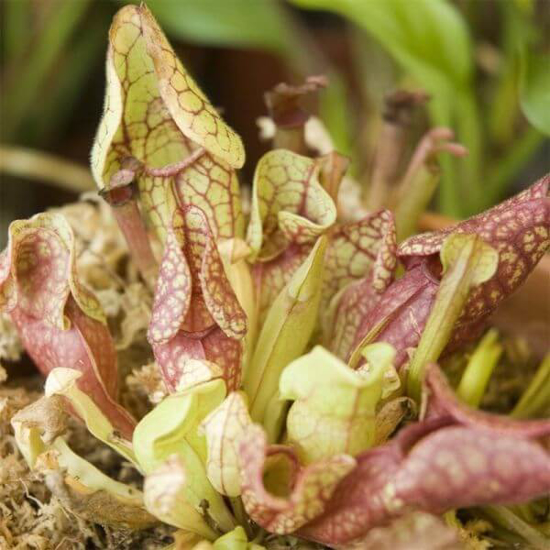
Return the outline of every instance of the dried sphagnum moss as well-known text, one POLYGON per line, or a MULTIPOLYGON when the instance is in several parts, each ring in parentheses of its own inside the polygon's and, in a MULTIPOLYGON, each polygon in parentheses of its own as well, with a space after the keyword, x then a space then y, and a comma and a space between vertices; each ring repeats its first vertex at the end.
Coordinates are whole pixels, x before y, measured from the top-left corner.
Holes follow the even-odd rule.
POLYGON ((129 393, 136 395, 141 395, 149 401, 153 406, 159 403, 165 397, 169 394, 161 375, 160 369, 156 362, 152 363, 145 365, 139 369, 135 369, 132 374, 127 377, 126 382, 129 393))
MULTIPOLYGON (((0 550, 20 550, 35 549, 39 550, 118 549, 122 550, 139 548, 154 550, 165 547, 172 540, 170 536, 172 529, 166 525, 145 531, 129 531, 104 527, 84 521, 63 507, 59 499, 49 491, 43 475, 30 471, 24 459, 17 448, 10 423, 11 418, 20 410, 37 400, 42 395, 38 392, 21 387, 14 388, 2 383, 0 387, 0 550)), ((96 465, 119 481, 136 485, 141 482, 134 470, 128 467, 115 452, 93 438, 84 427, 72 420, 69 426, 69 439, 71 444, 83 457, 96 465)))
POLYGON ((23 352, 23 348, 18 336, 17 332, 8 314, 1 312, 0 315, 0 360, 15 361, 19 360, 23 352))
POLYGON ((13 388, 1 384, 0 389, 0 549, 21 549, 34 548, 44 550, 51 548, 84 548, 87 539, 94 540, 94 531, 75 518, 68 516, 54 497, 50 494, 39 475, 30 471, 16 445, 10 423, 12 416, 20 410, 40 397, 39 393, 27 390, 23 387, 13 388))

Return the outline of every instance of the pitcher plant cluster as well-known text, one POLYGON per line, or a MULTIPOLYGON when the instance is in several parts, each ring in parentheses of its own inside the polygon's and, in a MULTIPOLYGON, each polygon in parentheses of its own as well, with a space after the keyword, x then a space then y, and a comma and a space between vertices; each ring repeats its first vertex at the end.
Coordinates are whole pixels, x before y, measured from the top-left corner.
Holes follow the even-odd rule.
MULTIPOLYGON (((439 515, 455 508, 527 502, 550 492, 549 420, 515 419, 476 410, 486 382, 474 379, 473 391, 457 395, 436 362, 482 334, 488 317, 526 278, 550 245, 550 177, 545 177, 520 194, 482 214, 444 230, 411 236, 437 185, 439 153, 465 154, 447 129, 433 129, 419 142, 407 169, 391 189, 391 208, 368 212, 347 172, 349 160, 319 144, 299 100, 325 84, 322 78, 311 78, 302 86, 278 85, 267 97, 270 117, 264 125, 275 146, 256 165, 250 200, 241 200, 237 171, 246 162, 243 144, 184 68, 146 6, 124 6, 115 17, 109 35, 105 108, 92 151, 92 173, 126 240, 132 261, 154 297, 147 336, 168 394, 138 422, 118 401, 117 352, 100 302, 80 279, 74 232, 62 214, 45 213, 11 223, 7 248, 0 257, 0 307, 9 314, 28 353, 46 378, 45 396, 17 414, 12 421, 19 448, 32 469, 59 473, 68 508, 96 522, 141 530, 162 521, 175 527, 186 548, 260 550, 292 536, 296 546, 316 543, 339 548, 360 547, 372 530, 418 512, 439 515), (67 414, 81 418, 91 434, 121 454, 144 478, 143 491, 114 480, 72 451, 65 437, 67 414), (411 409, 418 417, 401 427, 411 409)), ((402 104, 419 100, 405 93, 402 104)))

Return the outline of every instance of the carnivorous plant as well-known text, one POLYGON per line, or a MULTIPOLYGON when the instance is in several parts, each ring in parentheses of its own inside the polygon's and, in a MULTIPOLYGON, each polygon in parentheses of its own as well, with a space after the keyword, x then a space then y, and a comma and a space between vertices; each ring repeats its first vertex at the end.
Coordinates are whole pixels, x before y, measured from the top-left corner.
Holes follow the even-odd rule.
MULTIPOLYGON (((348 159, 319 145, 312 119, 299 108, 300 97, 324 86, 323 79, 312 79, 302 87, 279 86, 269 95, 270 117, 266 127, 277 147, 264 155, 255 168, 250 201, 241 200, 237 170, 245 163, 245 147, 182 65, 147 7, 130 5, 118 11, 109 33, 105 108, 92 151, 92 174, 126 241, 132 265, 136 267, 152 303, 146 336, 165 390, 146 415, 136 419, 120 402, 117 350, 102 305, 81 276, 73 229, 61 214, 48 212, 10 224, 8 248, 0 255, 0 308, 10 315, 27 351, 46 378, 44 397, 12 417, 17 444, 31 467, 47 476, 61 474, 56 486, 66 507, 82 517, 103 524, 143 530, 161 521, 174 527, 178 548, 250 550, 293 547, 374 548, 375 540, 390 540, 400 530, 421 538, 425 522, 435 537, 460 547, 455 530, 439 517, 456 509, 529 503, 550 493, 549 419, 521 419, 480 411, 459 396, 438 364, 483 334, 490 313, 527 278, 550 245, 550 176, 544 177, 517 196, 477 216, 440 231, 413 235, 439 177, 438 154, 465 154, 447 129, 432 129, 413 154, 410 165, 391 190, 393 207, 367 212, 347 171, 348 159), (111 478, 73 451, 64 435, 67 414, 81 419, 91 434, 123 456, 144 479, 139 489, 111 478)), ((550 533, 531 527, 535 546, 550 533)))

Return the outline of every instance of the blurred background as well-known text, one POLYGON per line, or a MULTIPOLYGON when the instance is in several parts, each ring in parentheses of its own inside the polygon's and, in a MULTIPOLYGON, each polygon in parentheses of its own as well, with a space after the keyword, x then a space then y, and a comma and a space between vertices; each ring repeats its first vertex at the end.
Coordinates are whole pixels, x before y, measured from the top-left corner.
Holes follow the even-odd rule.
MULTIPOLYGON (((416 136, 433 124, 453 128, 457 141, 467 146, 470 154, 463 159, 442 155, 443 176, 434 210, 459 218, 475 213, 503 199, 548 172, 550 163, 550 0, 150 0, 146 2, 161 24, 182 60, 215 105, 223 108, 224 117, 243 137, 248 157, 240 181, 250 183, 256 161, 270 146, 259 139, 256 119, 266 113, 262 94, 279 82, 299 83, 312 74, 326 74, 331 82, 311 107, 325 123, 339 152, 353 157, 353 175, 368 187, 369 168, 381 123, 384 96, 396 89, 425 90, 432 97, 415 123, 416 136)), ((0 205, 0 245, 4 245, 8 222, 75 199, 81 191, 94 188, 87 167, 95 131, 101 116, 105 82, 104 67, 108 28, 115 12, 128 1, 106 0, 5 0, 1 3, 0 205)))

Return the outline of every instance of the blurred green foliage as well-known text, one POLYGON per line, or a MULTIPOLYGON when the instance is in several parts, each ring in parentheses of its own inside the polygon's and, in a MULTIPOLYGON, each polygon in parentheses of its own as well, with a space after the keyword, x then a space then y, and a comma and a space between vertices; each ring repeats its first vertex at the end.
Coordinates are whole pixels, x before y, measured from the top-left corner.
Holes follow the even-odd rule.
MULTIPOLYGON (((376 119, 372 105, 357 104, 357 98, 372 98, 373 85, 387 86, 387 70, 377 78, 377 64, 372 65, 372 73, 354 75, 362 88, 354 102, 350 101, 353 86, 347 73, 328 59, 321 39, 309 23, 309 11, 297 12, 302 9, 330 12, 344 43, 353 44, 351 55, 356 58, 355 68, 371 59, 375 48, 383 50, 386 63, 398 67, 391 85, 426 89, 432 96, 428 109, 432 125, 450 126, 471 152, 466 159, 443 158, 444 175, 439 195, 439 207, 444 213, 460 217, 480 210, 506 196, 514 179, 540 148, 545 134, 550 136, 550 80, 548 38, 543 31, 545 22, 550 23, 547 1, 513 0, 479 2, 472 0, 280 0, 148 0, 149 6, 173 40, 208 46, 261 49, 278 57, 288 69, 289 79, 298 80, 307 74, 326 73, 332 84, 321 96, 319 110, 339 150, 356 158, 369 158, 371 153, 361 136, 359 109, 376 119), (362 32, 371 40, 353 41, 355 32, 362 32)), ((2 69, 2 142, 45 149, 70 121, 92 73, 102 62, 110 18, 124 1, 96 2, 89 0, 6 0, 1 5, 2 69)), ((379 109, 381 96, 390 89, 383 88, 371 102, 379 109)), ((246 81, 232 84, 246 88, 246 81)))
MULTIPOLYGON (((475 69, 475 46, 466 18, 456 5, 446 0, 392 0, 359 2, 354 0, 293 0, 298 6, 310 9, 326 9, 340 14, 372 36, 389 52, 405 73, 412 77, 416 85, 426 89, 432 96, 429 106, 431 118, 434 124, 447 126, 455 130, 459 141, 469 148, 469 156, 465 159, 444 159, 444 173, 440 193, 440 207, 443 212, 455 216, 462 216, 477 212, 502 198, 514 174, 533 153, 544 138, 531 128, 524 129, 522 139, 513 132, 519 114, 517 94, 518 82, 514 69, 520 50, 529 51, 539 32, 535 26, 533 2, 502 1, 493 5, 500 11, 503 50, 494 52, 498 59, 492 98, 480 98, 478 92, 479 83, 475 69), (492 119, 497 119, 511 134, 505 145, 505 155, 515 161, 502 164, 500 158, 490 158, 492 145, 487 126, 492 119), (512 101, 508 105, 492 100, 504 95, 500 87, 509 88, 509 75, 512 74, 512 101)), ((548 104, 550 69, 550 58, 547 53, 537 59, 524 54, 521 106, 532 125, 540 131, 550 135, 547 122, 550 111, 548 104)), ((469 7, 480 8, 471 2, 469 7)))
POLYGON ((296 37, 291 28, 291 21, 286 12, 279 3, 270 1, 231 0, 225 2, 217 0, 186 0, 178 2, 162 0, 150 0, 146 3, 161 23, 166 32, 176 37, 199 44, 263 49, 289 58, 296 49, 296 37))
POLYGON ((14 143, 22 141, 27 145, 40 147, 60 131, 70 116, 95 59, 104 52, 106 20, 90 14, 91 0, 68 1, 64 0, 49 0, 41 3, 24 0, 8 0, 2 4, 2 82, 3 94, 1 106, 2 128, 2 140, 14 143), (86 26, 81 25, 85 15, 88 19, 86 26))
POLYGON ((521 53, 520 98, 521 106, 525 115, 531 124, 545 134, 550 135, 550 60, 548 55, 542 55, 530 52, 524 47, 521 53))

